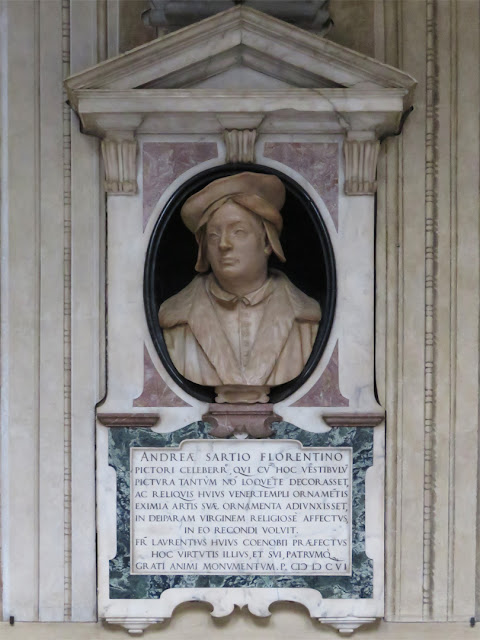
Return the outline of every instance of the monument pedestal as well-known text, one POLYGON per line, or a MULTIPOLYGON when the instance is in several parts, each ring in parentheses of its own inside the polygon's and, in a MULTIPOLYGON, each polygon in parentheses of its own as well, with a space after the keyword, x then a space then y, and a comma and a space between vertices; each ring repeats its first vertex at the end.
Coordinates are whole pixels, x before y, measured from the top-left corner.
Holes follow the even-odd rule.
POLYGON ((274 431, 271 427, 272 423, 281 421, 281 417, 274 413, 273 409, 273 405, 269 403, 265 404, 256 403, 254 404, 210 404, 208 412, 202 416, 202 420, 212 425, 209 435, 219 438, 227 438, 233 435, 237 437, 267 438, 273 435, 274 431))

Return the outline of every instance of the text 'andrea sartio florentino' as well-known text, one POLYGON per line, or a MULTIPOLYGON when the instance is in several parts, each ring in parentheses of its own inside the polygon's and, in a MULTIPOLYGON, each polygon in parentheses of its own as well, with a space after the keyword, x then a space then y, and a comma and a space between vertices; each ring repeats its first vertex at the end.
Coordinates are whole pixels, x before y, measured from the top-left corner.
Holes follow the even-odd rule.
POLYGON ((184 442, 179 449, 131 448, 131 572, 135 574, 266 574, 349 575, 351 571, 351 494, 352 448, 303 448, 298 441, 225 441, 198 440, 184 442))

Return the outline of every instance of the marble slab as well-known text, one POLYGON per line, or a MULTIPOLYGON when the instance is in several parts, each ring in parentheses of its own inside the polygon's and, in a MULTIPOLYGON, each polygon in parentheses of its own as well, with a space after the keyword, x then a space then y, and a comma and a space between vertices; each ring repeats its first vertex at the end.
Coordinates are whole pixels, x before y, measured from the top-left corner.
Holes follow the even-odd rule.
POLYGON ((351 508, 352 452, 350 447, 311 447, 306 450, 297 441, 213 440, 184 440, 177 448, 130 447, 131 496, 131 520, 130 529, 131 573, 137 575, 230 574, 351 575, 351 508))
MULTIPOLYGON (((169 434, 160 434, 147 429, 111 429, 109 435, 109 463, 117 473, 117 554, 110 562, 110 599, 142 599, 159 598, 166 590, 193 587, 253 587, 266 588, 305 587, 316 590, 325 598, 341 598, 370 599, 373 594, 373 564, 365 549, 365 475, 373 460, 373 429, 343 427, 319 434, 310 433, 284 422, 274 423, 275 437, 267 441, 217 440, 209 437, 209 423, 197 422, 169 434), (230 515, 234 510, 223 506, 218 496, 209 500, 190 489, 180 488, 181 468, 185 468, 185 479, 191 478, 194 465, 198 467, 201 479, 250 479, 249 487, 258 486, 259 467, 267 467, 269 480, 282 490, 282 497, 263 498, 264 503, 280 502, 274 513, 290 513, 300 520, 318 513, 322 501, 299 497, 298 487, 318 486, 318 482, 342 481, 344 497, 335 515, 344 515, 343 530, 330 522, 316 521, 316 531, 311 522, 291 525, 280 536, 274 525, 271 533, 262 537, 268 543, 256 545, 255 550, 282 552, 283 562, 258 563, 255 571, 253 553, 249 551, 250 570, 245 570, 231 562, 234 571, 228 572, 228 562, 194 562, 184 571, 174 569, 180 564, 178 554, 179 540, 207 540, 209 544, 200 548, 213 551, 211 535, 203 535, 207 519, 202 523, 200 516, 230 515), (193 499, 190 509, 178 511, 191 514, 195 505, 200 515, 185 526, 196 529, 193 534, 179 531, 179 522, 169 529, 156 522, 153 526, 143 521, 132 524, 132 516, 174 514, 172 499, 185 503, 181 498, 193 499), (326 550, 325 540, 346 541, 346 553, 335 555, 342 567, 319 567, 313 563, 287 561, 286 551, 326 550), (165 562, 147 563, 145 557, 153 552, 152 539, 158 544, 161 537, 174 541, 161 548, 169 550, 176 561, 162 567, 165 562), (172 480, 176 489, 170 484, 157 491, 155 498, 161 508, 136 508, 136 504, 154 504, 151 494, 135 481, 148 480, 172 480), (341 472, 325 469, 322 474, 312 459, 328 455, 343 459, 341 472), (234 458, 244 456, 241 464, 210 462, 210 473, 205 458, 230 454, 234 458), (287 504, 302 501, 310 504, 310 508, 286 509, 287 504), (304 474, 297 459, 308 455, 311 459, 304 474), (134 495, 137 487, 145 492, 144 497, 134 495), (202 450, 200 463, 191 460, 202 450), (174 468, 174 475, 165 471, 174 468), (143 546, 144 535, 149 541, 143 546), (294 457, 295 462, 283 460, 294 457), (178 460, 171 460, 173 452, 178 460), (268 466, 277 457, 278 462, 268 466), (226 471, 217 473, 222 466, 226 471), (130 465, 133 459, 136 469, 130 465)), ((218 540, 235 540, 244 551, 248 547, 241 543, 260 539, 250 519, 246 533, 222 531, 214 536, 218 540)), ((332 462, 320 466, 332 467, 332 462)), ((257 516, 265 511, 254 511, 257 516)))

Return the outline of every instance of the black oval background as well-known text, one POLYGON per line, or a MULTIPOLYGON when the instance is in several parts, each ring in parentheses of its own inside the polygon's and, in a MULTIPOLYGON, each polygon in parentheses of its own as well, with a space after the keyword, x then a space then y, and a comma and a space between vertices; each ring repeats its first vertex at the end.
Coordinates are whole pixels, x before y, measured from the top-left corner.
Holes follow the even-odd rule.
POLYGON ((214 180, 244 171, 277 175, 282 180, 286 188, 286 201, 282 211, 284 226, 280 239, 288 262, 282 264, 274 255, 270 260, 270 265, 284 272, 296 286, 321 303, 322 317, 312 353, 301 374, 290 382, 272 388, 270 395, 271 402, 279 402, 294 392, 305 382, 316 366, 326 345, 334 318, 336 298, 336 274, 333 248, 324 222, 314 202, 301 186, 288 176, 270 167, 254 164, 237 163, 214 167, 198 174, 183 184, 172 196, 165 206, 155 226, 147 249, 144 276, 144 300, 147 322, 153 342, 162 362, 173 379, 188 393, 199 400, 213 402, 215 395, 213 388, 195 384, 179 374, 168 355, 162 331, 158 323, 158 309, 164 301, 185 287, 196 274, 194 267, 197 255, 197 246, 194 236, 183 224, 180 217, 180 211, 186 199, 214 180))

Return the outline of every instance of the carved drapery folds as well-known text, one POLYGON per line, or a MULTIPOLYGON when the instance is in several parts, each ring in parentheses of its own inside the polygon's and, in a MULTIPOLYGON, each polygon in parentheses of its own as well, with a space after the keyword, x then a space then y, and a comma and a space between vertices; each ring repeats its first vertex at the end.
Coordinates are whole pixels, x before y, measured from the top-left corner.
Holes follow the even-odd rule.
POLYGON ((344 143, 345 167, 345 191, 346 195, 374 195, 377 189, 376 174, 377 163, 379 148, 379 141, 367 133, 365 137, 360 134, 353 137, 347 136, 344 143))
POLYGON ((136 169, 137 143, 135 140, 116 140, 107 138, 103 140, 101 145, 105 169, 105 190, 112 195, 135 195, 137 192, 136 169))
POLYGON ((231 163, 242 162, 251 163, 255 162, 255 145, 257 133, 256 130, 247 129, 241 130, 233 129, 233 130, 224 130, 224 139, 226 147, 226 162, 231 163))

